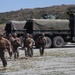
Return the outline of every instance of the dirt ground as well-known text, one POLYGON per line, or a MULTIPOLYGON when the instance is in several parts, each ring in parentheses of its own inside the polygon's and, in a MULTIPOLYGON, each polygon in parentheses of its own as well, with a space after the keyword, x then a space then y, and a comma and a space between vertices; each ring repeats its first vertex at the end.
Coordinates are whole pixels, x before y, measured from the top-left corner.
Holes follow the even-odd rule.
POLYGON ((32 58, 30 57, 26 59, 24 53, 24 51, 22 50, 20 50, 20 55, 19 60, 16 60, 16 61, 12 58, 13 59, 9 59, 8 53, 6 51, 6 57, 8 64, 7 70, 2 70, 2 64, 0 60, 0 75, 75 75, 75 46, 74 48, 75 44, 70 44, 69 42, 69 44, 65 46, 62 48, 55 48, 45 49, 45 51, 44 56, 40 56, 39 51, 39 49, 34 49, 34 54, 32 58))

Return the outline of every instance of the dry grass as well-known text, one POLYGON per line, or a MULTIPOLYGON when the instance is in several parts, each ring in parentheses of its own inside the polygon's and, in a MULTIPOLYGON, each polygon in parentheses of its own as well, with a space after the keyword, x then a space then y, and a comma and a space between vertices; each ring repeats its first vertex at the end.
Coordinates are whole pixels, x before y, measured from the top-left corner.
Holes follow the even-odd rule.
POLYGON ((0 24, 0 34, 3 34, 4 32, 5 24, 0 24))
POLYGON ((4 28, 5 24, 0 24, 0 28, 1 27, 3 26, 4 28))

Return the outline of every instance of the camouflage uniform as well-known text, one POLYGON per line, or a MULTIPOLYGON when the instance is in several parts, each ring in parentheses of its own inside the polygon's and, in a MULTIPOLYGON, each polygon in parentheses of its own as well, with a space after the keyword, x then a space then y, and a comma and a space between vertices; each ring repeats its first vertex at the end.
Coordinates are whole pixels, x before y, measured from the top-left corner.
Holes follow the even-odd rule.
POLYGON ((23 40, 23 47, 22 47, 25 51, 25 56, 27 56, 27 52, 26 45, 26 37, 24 37, 23 40))
POLYGON ((20 39, 16 36, 18 35, 14 34, 14 40, 12 46, 13 44, 13 47, 14 59, 18 59, 19 57, 19 52, 18 48, 20 45, 20 39))
POLYGON ((9 46, 7 49, 8 49, 8 52, 10 56, 10 59, 12 57, 12 53, 13 47, 12 47, 14 39, 11 34, 9 34, 8 38, 9 42, 10 40, 11 46, 9 50, 9 46), (11 52, 9 51, 11 49, 11 52))
MULTIPOLYGON (((2 61, 3 65, 3 67, 7 67, 7 62, 4 55, 5 55, 6 45, 7 47, 7 41, 9 41, 1 36, 3 35, 0 35, 0 57, 2 61)), ((9 44, 9 43, 8 42, 8 44, 9 44)))
POLYGON ((40 51, 40 55, 43 55, 44 54, 44 50, 46 43, 46 39, 44 34, 42 34, 42 35, 39 39, 39 43, 40 51))
POLYGON ((30 36, 29 34, 26 39, 26 43, 27 51, 28 56, 32 57, 33 55, 33 47, 34 41, 30 36))

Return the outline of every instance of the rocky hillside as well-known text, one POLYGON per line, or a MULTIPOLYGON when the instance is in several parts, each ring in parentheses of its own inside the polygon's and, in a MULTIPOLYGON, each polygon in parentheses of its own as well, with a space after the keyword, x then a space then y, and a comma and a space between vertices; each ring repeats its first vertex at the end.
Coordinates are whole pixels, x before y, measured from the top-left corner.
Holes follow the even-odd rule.
POLYGON ((68 18, 68 15, 66 13, 68 8, 71 7, 75 7, 75 5, 63 5, 59 6, 53 6, 42 8, 26 9, 23 9, 15 11, 6 12, 2 13, 0 13, 0 23, 5 23, 9 20, 23 20, 35 18, 42 18, 43 13, 44 14, 47 14, 58 15, 60 19, 61 18, 68 18))

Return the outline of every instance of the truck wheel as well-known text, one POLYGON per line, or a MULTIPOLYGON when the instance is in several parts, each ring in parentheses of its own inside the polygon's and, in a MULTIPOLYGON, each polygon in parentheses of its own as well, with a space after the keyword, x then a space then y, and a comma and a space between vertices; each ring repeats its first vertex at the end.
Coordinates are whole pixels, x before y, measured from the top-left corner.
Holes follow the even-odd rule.
POLYGON ((61 48, 64 44, 64 39, 62 37, 58 36, 57 36, 53 38, 53 47, 57 48, 61 48))
POLYGON ((52 44, 52 40, 48 37, 46 35, 46 48, 50 48, 52 44))

